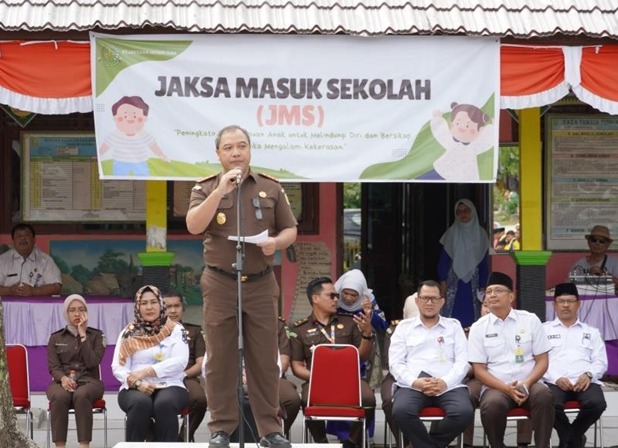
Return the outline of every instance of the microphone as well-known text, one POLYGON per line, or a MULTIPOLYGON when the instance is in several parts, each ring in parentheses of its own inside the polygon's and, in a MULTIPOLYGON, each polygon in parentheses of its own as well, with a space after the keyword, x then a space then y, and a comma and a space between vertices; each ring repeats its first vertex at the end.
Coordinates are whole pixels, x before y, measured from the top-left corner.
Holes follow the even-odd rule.
POLYGON ((238 174, 234 178, 230 179, 230 182, 235 183, 237 184, 235 185, 240 185, 242 178, 242 172, 241 170, 237 170, 238 174))

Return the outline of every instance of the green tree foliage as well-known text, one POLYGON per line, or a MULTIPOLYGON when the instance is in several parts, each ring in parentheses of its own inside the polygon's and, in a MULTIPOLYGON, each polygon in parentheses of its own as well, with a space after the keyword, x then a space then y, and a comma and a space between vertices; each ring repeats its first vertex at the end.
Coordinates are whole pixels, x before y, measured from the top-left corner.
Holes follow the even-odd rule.
POLYGON ((361 183, 343 183, 343 205, 344 209, 351 208, 361 208, 361 183))

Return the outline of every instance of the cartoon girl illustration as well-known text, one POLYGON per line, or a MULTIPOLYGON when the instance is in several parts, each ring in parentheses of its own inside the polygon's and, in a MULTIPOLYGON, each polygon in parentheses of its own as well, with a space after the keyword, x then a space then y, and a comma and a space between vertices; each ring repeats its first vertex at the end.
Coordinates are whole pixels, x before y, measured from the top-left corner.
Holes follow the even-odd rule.
POLYGON ((150 154, 149 149, 160 158, 167 162, 169 160, 150 133, 144 129, 148 118, 149 106, 140 96, 125 96, 112 105, 112 112, 116 126, 116 129, 107 135, 99 150, 101 156, 111 148, 113 163, 112 174, 125 176, 129 175, 140 176, 149 176, 148 161, 150 154))
POLYGON ((493 125, 489 116, 476 106, 468 104, 460 104, 453 102, 451 106, 451 121, 450 126, 440 110, 434 111, 430 124, 431 132, 438 143, 444 148, 445 152, 433 164, 433 170, 419 177, 424 179, 447 180, 454 180, 462 182, 480 180, 477 156, 493 147, 493 125))

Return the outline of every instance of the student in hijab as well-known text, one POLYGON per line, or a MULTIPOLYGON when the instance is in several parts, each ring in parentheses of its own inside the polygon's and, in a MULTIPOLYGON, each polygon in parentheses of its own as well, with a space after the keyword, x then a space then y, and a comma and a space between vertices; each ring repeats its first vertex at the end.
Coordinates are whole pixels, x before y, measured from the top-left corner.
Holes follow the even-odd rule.
POLYGON ((373 294, 372 290, 368 288, 365 276, 359 269, 352 269, 343 274, 336 282, 334 286, 339 295, 337 313, 345 315, 353 315, 366 310, 371 310, 371 320, 372 326, 376 332, 384 332, 388 328, 389 324, 383 312, 379 307, 373 294))
POLYGON ((80 295, 73 294, 68 296, 64 302, 64 315, 67 325, 50 336, 47 348, 47 362, 52 381, 47 390, 47 396, 50 402, 50 414, 52 438, 56 448, 66 447, 69 409, 74 408, 79 448, 88 448, 91 440, 93 423, 92 405, 95 400, 102 398, 105 389, 99 377, 99 366, 105 351, 105 337, 100 330, 88 327, 88 317, 86 300, 80 295))
POLYGON ((121 383, 118 401, 120 408, 127 414, 126 427, 126 442, 143 442, 148 435, 150 422, 154 418, 154 441, 163 442, 177 442, 179 430, 177 416, 189 403, 188 393, 184 385, 184 370, 188 362, 189 354, 186 331, 182 325, 168 318, 161 292, 155 286, 147 285, 138 290, 135 297, 134 321, 128 324, 121 333, 116 344, 112 364, 113 374, 121 383))
POLYGON ((445 304, 442 310, 442 315, 458 319, 464 328, 470 327, 475 320, 480 316, 480 308, 482 297, 482 292, 485 288, 488 276, 488 261, 489 237, 486 231, 480 225, 474 204, 469 199, 459 199, 455 205, 455 221, 444 234, 440 240, 443 247, 438 267, 438 274, 442 292, 445 298, 445 304))

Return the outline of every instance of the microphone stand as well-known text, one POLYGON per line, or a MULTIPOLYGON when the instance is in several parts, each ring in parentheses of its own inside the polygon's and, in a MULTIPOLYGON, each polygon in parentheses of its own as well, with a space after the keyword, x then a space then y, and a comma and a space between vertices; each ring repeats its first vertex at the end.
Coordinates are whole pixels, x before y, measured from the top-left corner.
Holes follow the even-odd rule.
POLYGON ((236 248, 236 261, 232 267, 236 271, 237 279, 237 313, 238 335, 238 370, 237 395, 239 410, 239 424, 238 428, 239 448, 244 448, 245 442, 244 392, 243 381, 244 347, 242 309, 242 277, 244 254, 244 240, 241 236, 241 211, 242 203, 241 186, 242 178, 240 177, 235 180, 237 184, 237 194, 236 213, 237 229, 236 233, 238 237, 236 248))

